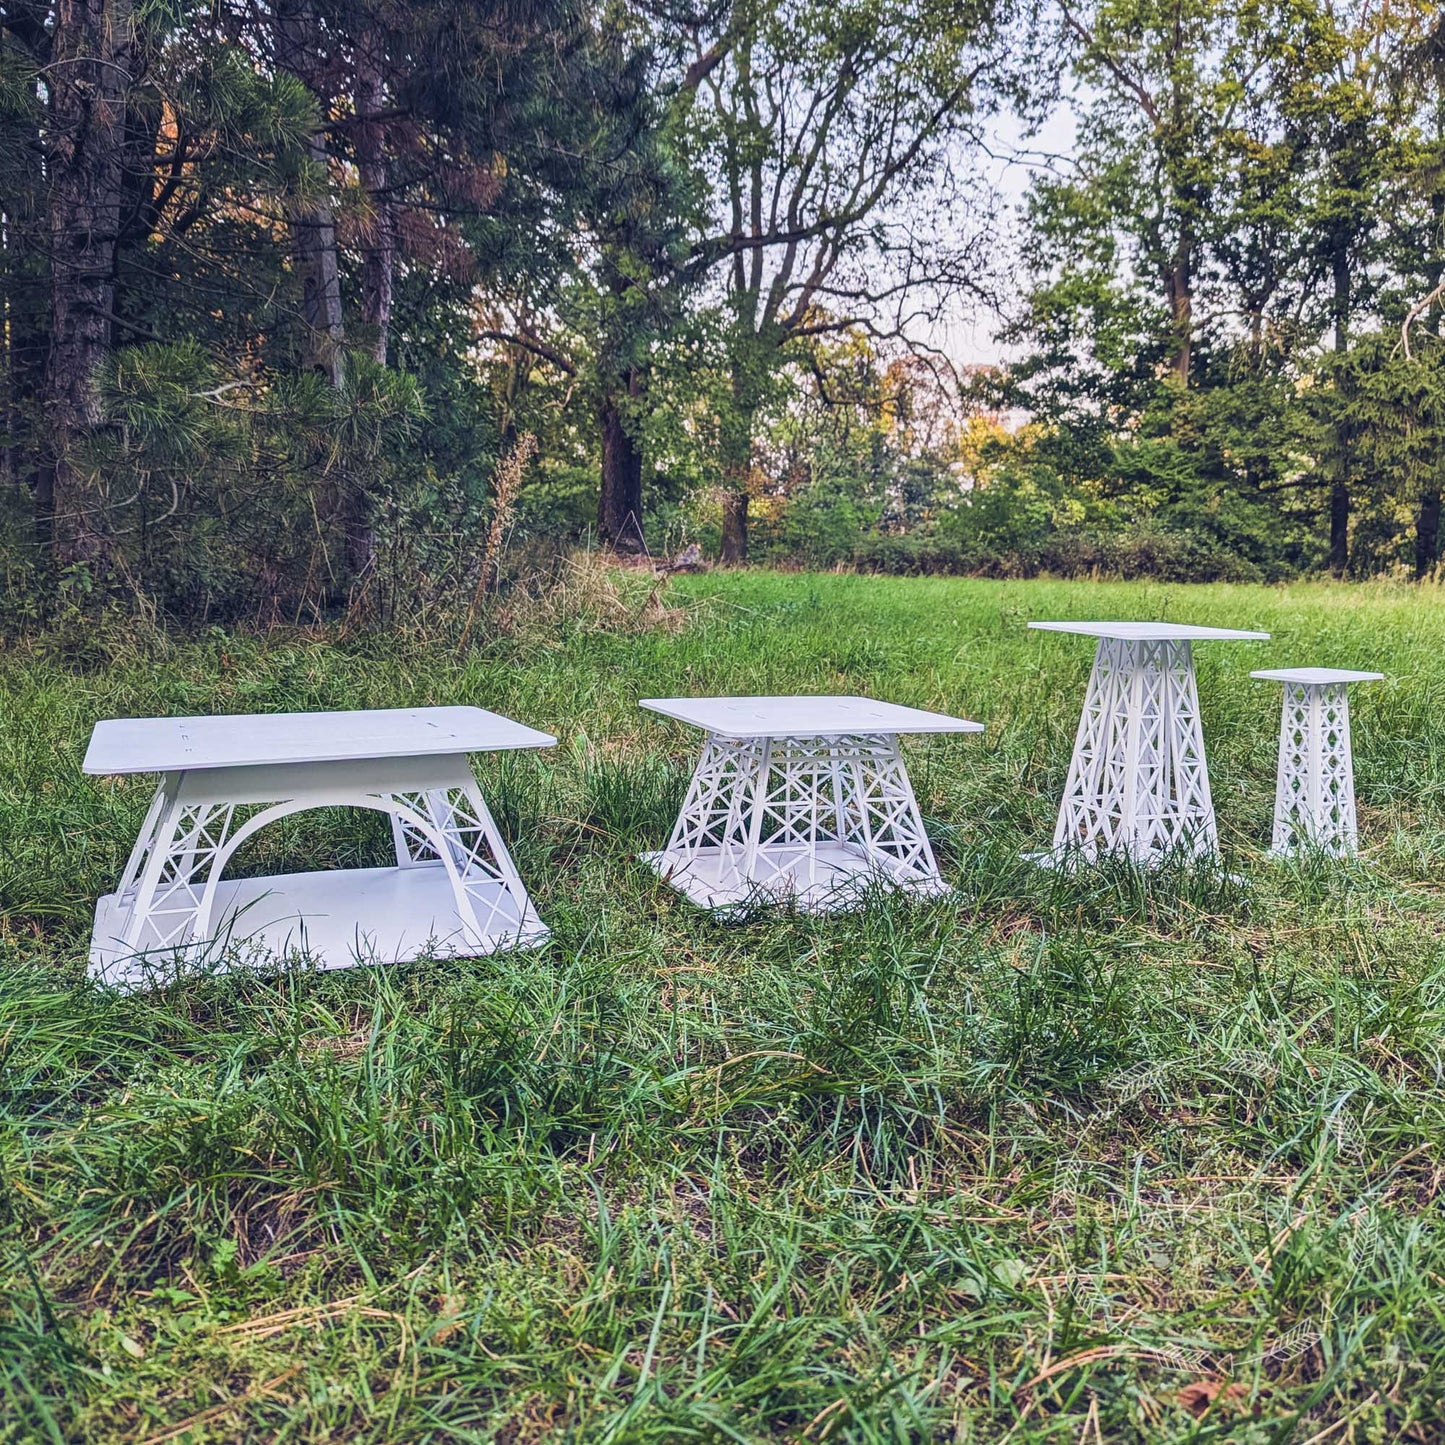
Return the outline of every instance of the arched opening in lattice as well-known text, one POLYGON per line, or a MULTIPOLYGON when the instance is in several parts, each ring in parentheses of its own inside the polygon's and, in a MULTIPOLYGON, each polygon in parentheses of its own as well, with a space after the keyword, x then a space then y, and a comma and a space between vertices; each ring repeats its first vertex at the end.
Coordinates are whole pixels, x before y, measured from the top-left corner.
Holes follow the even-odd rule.
POLYGON ((253 943, 281 954, 308 953, 359 962, 404 956, 482 953, 540 927, 478 791, 463 785, 416 792, 359 792, 326 803, 304 796, 262 804, 207 801, 173 804, 148 821, 150 841, 133 862, 115 902, 118 953, 139 956, 253 943), (371 820, 358 850, 297 858, 290 849, 360 815, 371 820), (276 873, 277 842, 289 861, 329 866, 276 873))

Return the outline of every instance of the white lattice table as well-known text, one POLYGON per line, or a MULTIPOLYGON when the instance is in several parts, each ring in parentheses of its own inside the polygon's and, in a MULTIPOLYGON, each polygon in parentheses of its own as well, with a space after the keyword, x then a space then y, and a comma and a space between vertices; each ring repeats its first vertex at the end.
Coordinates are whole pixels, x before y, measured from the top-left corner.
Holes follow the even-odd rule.
POLYGON ((82 768, 93 775, 161 773, 162 777, 117 891, 98 902, 90 954, 92 972, 114 984, 143 982, 167 965, 240 946, 256 957, 302 954, 323 967, 404 961, 421 955, 470 956, 544 941, 548 935, 531 904, 467 761, 470 752, 551 746, 555 738, 495 714, 471 706, 401 710, 114 720, 97 724, 82 768), (228 880, 224 875, 238 848, 262 828, 290 814, 325 806, 383 811, 390 819, 397 866, 228 880))
POLYGON ((899 734, 979 732, 982 724, 857 696, 643 699, 640 706, 702 729, 707 736, 667 848, 645 858, 666 880, 700 906, 717 909, 757 898, 792 898, 805 910, 821 912, 855 906, 866 885, 879 882, 924 893, 946 892, 898 746, 899 734))
POLYGON ((1031 628, 1092 636, 1099 640, 1051 849, 1034 857, 1041 862, 1056 863, 1114 852, 1151 866, 1172 854, 1207 856, 1218 854, 1218 837, 1207 769, 1192 655, 1192 642, 1208 640, 1268 640, 1268 633, 1196 626, 1137 622, 1030 622, 1031 628))
POLYGON ((1358 840, 1347 686, 1351 683, 1382 680, 1383 673, 1323 668, 1256 670, 1251 677, 1284 683, 1273 832, 1271 852, 1283 857, 1310 847, 1339 857, 1357 852, 1358 840))

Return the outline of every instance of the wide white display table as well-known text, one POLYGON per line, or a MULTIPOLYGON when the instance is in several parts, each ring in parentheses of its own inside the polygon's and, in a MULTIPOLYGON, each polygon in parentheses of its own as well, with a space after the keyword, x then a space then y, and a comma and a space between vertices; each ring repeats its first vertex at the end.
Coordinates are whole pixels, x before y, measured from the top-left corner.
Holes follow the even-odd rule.
POLYGON ((1041 862, 1058 863, 1116 852, 1149 866, 1171 856, 1212 856, 1218 853, 1218 836, 1206 762, 1192 654, 1194 641, 1269 639, 1265 632, 1160 623, 1097 621, 1029 622, 1034 629, 1078 634, 1097 638, 1097 647, 1051 849, 1035 856, 1041 862))
POLYGON ((162 774, 160 782, 117 891, 98 902, 90 954, 92 972, 112 983, 136 983, 181 960, 226 956, 234 947, 257 959, 300 954, 322 967, 405 961, 420 956, 470 956, 544 941, 548 935, 532 906, 469 766, 468 753, 551 746, 554 737, 472 706, 371 711, 111 720, 96 725, 82 769, 91 775, 162 774), (323 806, 380 810, 390 818, 397 866, 228 880, 224 874, 237 849, 262 828, 288 815, 323 806))
POLYGON ((723 908, 758 899, 791 899, 805 911, 830 911, 856 905, 867 886, 880 883, 924 893, 946 892, 898 746, 899 734, 982 732, 977 722, 859 697, 720 697, 641 700, 640 706, 701 729, 706 737, 683 806, 666 848, 645 858, 672 885, 703 908, 723 908))
POLYGON ((1358 850, 1358 835, 1347 689, 1351 683, 1382 680, 1381 672, 1309 667, 1254 671, 1251 677, 1284 683, 1271 853, 1284 857, 1309 848, 1338 856, 1350 856, 1358 850))

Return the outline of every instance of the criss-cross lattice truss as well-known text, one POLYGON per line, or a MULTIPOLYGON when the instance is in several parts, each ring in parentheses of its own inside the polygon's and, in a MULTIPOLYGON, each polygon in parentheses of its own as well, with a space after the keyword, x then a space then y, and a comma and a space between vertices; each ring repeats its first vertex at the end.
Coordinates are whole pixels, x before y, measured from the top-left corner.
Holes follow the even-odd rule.
POLYGON ((1380 674, 1310 668, 1255 672, 1254 677, 1278 680, 1284 684, 1271 852, 1282 857, 1310 849, 1337 856, 1350 856, 1358 850, 1358 834, 1347 688, 1350 682, 1377 680, 1380 674))
POLYGON ((1117 852, 1148 865, 1170 854, 1211 855, 1218 847, 1190 644, 1187 640, 1136 640, 1100 637, 1050 854, 1058 860, 1117 852))
POLYGON ((329 966, 352 961, 387 961, 426 952, 479 955, 509 945, 542 941, 548 934, 535 913, 464 755, 210 770, 167 774, 158 788, 116 894, 101 901, 92 948, 92 963, 102 975, 135 973, 132 961, 210 949, 261 934, 278 947, 310 953, 329 966), (385 812, 390 820, 398 868, 332 872, 233 882, 224 875, 237 850, 260 829, 286 816, 317 807, 355 807, 385 812), (353 913, 372 921, 355 927, 345 921, 353 913))
POLYGON ((856 901, 860 886, 873 880, 930 893, 944 888, 894 734, 733 738, 709 732, 668 846, 648 860, 693 900, 710 908, 740 902, 756 895, 792 896, 804 907, 829 910, 856 901))

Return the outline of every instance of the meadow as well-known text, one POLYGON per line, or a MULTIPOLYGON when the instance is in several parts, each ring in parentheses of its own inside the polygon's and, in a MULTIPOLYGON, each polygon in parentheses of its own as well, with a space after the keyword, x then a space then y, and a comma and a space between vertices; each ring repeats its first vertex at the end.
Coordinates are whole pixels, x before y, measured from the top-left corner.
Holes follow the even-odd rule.
MULTIPOLYGON (((605 614, 586 600, 478 633, 463 661, 452 638, 286 632, 36 638, 0 655, 0 1441, 591 1441, 1428 1442, 1445 1436, 1445 1050, 1445 613, 1437 590, 1387 586, 1200 587, 720 573, 683 579, 605 614), (94 897, 113 888, 148 801, 147 780, 87 780, 78 769, 94 721, 119 715, 456 703, 486 705, 558 734, 551 752, 477 765, 553 942, 541 952, 375 969, 235 973, 120 997, 86 981, 84 954, 94 897), (910 744, 912 777, 953 894, 922 904, 879 895, 855 915, 818 919, 780 910, 725 924, 689 907, 634 859, 666 838, 698 739, 636 708, 643 695, 853 691, 978 718, 987 733, 910 744), (1092 653, 1087 639, 1027 632, 1027 619, 1115 616, 1265 628, 1272 641, 1198 646, 1199 677, 1224 866, 1040 871, 1019 856, 1049 840, 1092 653), (1267 859, 1280 693, 1248 670, 1303 662, 1379 669, 1389 679, 1353 692, 1362 853, 1355 863, 1267 859)), ((321 814, 261 834, 246 863, 257 870, 386 861, 377 820, 321 814)))

